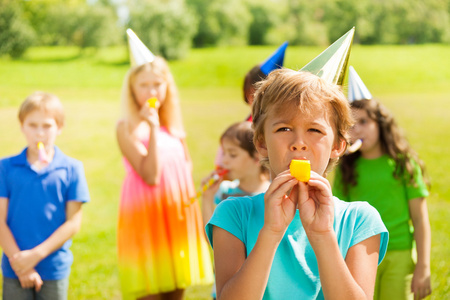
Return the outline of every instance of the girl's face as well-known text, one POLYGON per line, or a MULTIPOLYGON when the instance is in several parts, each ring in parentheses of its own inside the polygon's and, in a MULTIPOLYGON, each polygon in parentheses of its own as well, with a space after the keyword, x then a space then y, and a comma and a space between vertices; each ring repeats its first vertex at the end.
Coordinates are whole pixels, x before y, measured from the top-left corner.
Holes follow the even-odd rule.
POLYGON ((250 156, 248 152, 242 148, 237 145, 237 143, 227 138, 222 139, 223 157, 223 167, 228 170, 229 170, 228 177, 233 180, 237 179, 241 180, 247 176, 251 176, 254 174, 259 174, 260 168, 259 159, 250 156))
POLYGON ((334 158, 338 157, 343 153, 345 146, 345 141, 335 142, 335 134, 329 119, 325 110, 316 109, 310 114, 303 114, 296 108, 293 107, 284 113, 276 114, 269 112, 264 124, 264 140, 256 145, 259 152, 263 157, 268 157, 273 178, 281 172, 288 169, 292 159, 298 159, 309 160, 311 164, 311 169, 317 173, 323 175, 328 165, 330 158, 334 158))
POLYGON ((140 108, 145 104, 147 100, 151 98, 156 97, 161 105, 166 97, 167 87, 167 83, 163 78, 148 70, 144 70, 135 75, 135 79, 131 86, 132 86, 132 91, 135 97, 137 103, 140 108))
POLYGON ((21 129, 26 139, 29 149, 37 152, 37 146, 38 142, 42 142, 45 148, 49 149, 54 145, 56 138, 61 132, 61 128, 57 124, 54 116, 44 111, 39 110, 35 110, 27 114, 21 126, 21 129))
POLYGON ((368 158, 376 158, 382 155, 380 140, 379 138, 380 134, 378 123, 374 120, 370 118, 366 110, 360 109, 352 108, 352 112, 355 119, 355 124, 350 131, 350 136, 353 143, 355 141, 360 138, 363 142, 360 149, 362 156, 368 158))

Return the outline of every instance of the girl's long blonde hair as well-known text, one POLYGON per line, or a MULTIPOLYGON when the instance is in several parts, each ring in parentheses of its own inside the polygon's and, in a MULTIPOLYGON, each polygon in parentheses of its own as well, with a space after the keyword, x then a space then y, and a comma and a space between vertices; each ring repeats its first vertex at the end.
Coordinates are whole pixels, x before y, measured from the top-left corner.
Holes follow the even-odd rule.
POLYGON ((139 114, 140 109, 133 93, 132 86, 133 83, 139 73, 145 71, 149 71, 162 78, 167 84, 166 98, 159 109, 160 124, 168 129, 171 134, 180 138, 185 138, 185 133, 182 121, 178 92, 174 80, 167 63, 163 58, 156 56, 154 61, 133 67, 128 71, 124 79, 122 90, 121 104, 122 106, 122 118, 128 121, 127 123, 138 123, 140 119, 139 114))

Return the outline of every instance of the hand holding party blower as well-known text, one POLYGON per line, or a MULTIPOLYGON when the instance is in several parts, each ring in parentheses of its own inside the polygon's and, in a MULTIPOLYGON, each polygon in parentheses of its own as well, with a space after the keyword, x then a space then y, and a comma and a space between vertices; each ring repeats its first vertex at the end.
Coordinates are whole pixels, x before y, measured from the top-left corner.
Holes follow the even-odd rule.
POLYGON ((190 204, 194 203, 197 199, 201 197, 203 193, 215 183, 226 175, 229 171, 229 170, 221 168, 219 168, 215 170, 213 175, 203 186, 202 184, 201 190, 197 193, 196 197, 191 198, 190 203, 190 204))
POLYGON ((209 188, 215 183, 226 175, 229 171, 229 170, 221 168, 215 170, 213 176, 202 186, 201 191, 198 192, 197 197, 200 197, 202 194, 204 192, 209 188))
POLYGON ((298 180, 304 182, 308 182, 310 178, 311 169, 310 162, 309 160, 297 160, 293 159, 290 164, 290 171, 291 175, 295 177, 298 180))

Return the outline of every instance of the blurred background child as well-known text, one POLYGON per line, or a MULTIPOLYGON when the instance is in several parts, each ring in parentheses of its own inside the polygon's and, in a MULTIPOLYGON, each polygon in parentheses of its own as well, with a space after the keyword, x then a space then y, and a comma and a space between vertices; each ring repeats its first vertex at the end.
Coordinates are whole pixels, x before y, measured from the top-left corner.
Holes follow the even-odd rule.
MULTIPOLYGON (((261 165, 259 155, 253 143, 253 139, 254 131, 252 127, 252 123, 248 121, 243 121, 232 125, 223 133, 220 139, 223 152, 223 168, 226 172, 226 176, 213 177, 218 175, 214 172, 202 180, 203 185, 209 185, 202 195, 202 208, 203 220, 206 225, 212 215, 216 206, 222 201, 229 197, 233 197, 249 195, 254 195, 265 192, 270 184, 268 169, 261 165), (212 185, 207 184, 212 180, 212 185)), ((212 293, 213 298, 216 299, 216 291, 214 285, 212 293)))
POLYGON ((356 122, 350 132, 352 141, 362 140, 362 144, 359 150, 343 157, 337 170, 333 187, 333 191, 336 196, 347 201, 367 201, 378 210, 389 232, 389 244, 385 259, 378 268, 374 299, 414 299, 422 299, 431 293, 430 272, 431 233, 426 200, 429 193, 427 189, 427 181, 424 176, 424 165, 410 146, 393 116, 384 106, 374 99, 352 67, 350 67, 349 88, 349 99, 356 122), (414 264, 412 257, 413 241, 417 244, 417 264, 414 264), (412 220, 413 230, 409 227, 412 220))
MULTIPOLYGON (((216 205, 230 196, 237 196, 254 195, 260 193, 265 192, 269 184, 269 170, 261 165, 259 155, 253 143, 253 137, 254 133, 251 122, 245 121, 236 123, 227 128, 220 138, 221 144, 223 151, 223 168, 228 171, 226 176, 227 180, 220 179, 215 182, 206 190, 202 193, 202 209, 204 223, 208 222, 213 212, 216 205)), ((202 181, 207 182, 212 178, 209 176, 202 181)))
POLYGON ((19 110, 19 117, 22 132, 27 142, 27 146, 20 154, 0 160, 0 242, 3 252, 2 262, 3 282, 3 299, 19 300, 24 299, 67 299, 68 281, 73 258, 70 248, 72 236, 80 230, 82 216, 81 206, 90 199, 82 163, 66 155, 54 144, 64 125, 64 116, 63 107, 59 99, 54 95, 37 91, 25 99, 19 110))
POLYGON ((127 30, 133 65, 124 79, 122 101, 125 116, 117 123, 117 140, 124 159, 126 174, 122 188, 118 225, 118 253, 120 277, 124 299, 182 299, 185 288, 192 285, 213 283, 212 268, 199 205, 195 198, 195 191, 192 178, 192 166, 185 140, 185 135, 181 117, 180 106, 175 83, 167 63, 163 58, 154 56, 131 30, 127 30))

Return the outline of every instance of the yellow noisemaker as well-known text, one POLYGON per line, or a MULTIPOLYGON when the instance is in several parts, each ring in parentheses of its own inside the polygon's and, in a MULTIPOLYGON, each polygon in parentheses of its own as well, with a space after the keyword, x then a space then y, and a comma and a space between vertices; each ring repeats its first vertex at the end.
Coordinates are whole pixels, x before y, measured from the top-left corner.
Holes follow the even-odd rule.
POLYGON ((295 159, 291 161, 290 166, 290 172, 292 176, 293 176, 298 180, 304 182, 308 182, 310 178, 311 169, 310 162, 309 160, 295 160, 295 159))
POLYGON ((154 108, 156 108, 157 102, 158 104, 158 99, 155 97, 153 97, 147 100, 149 107, 154 108))

